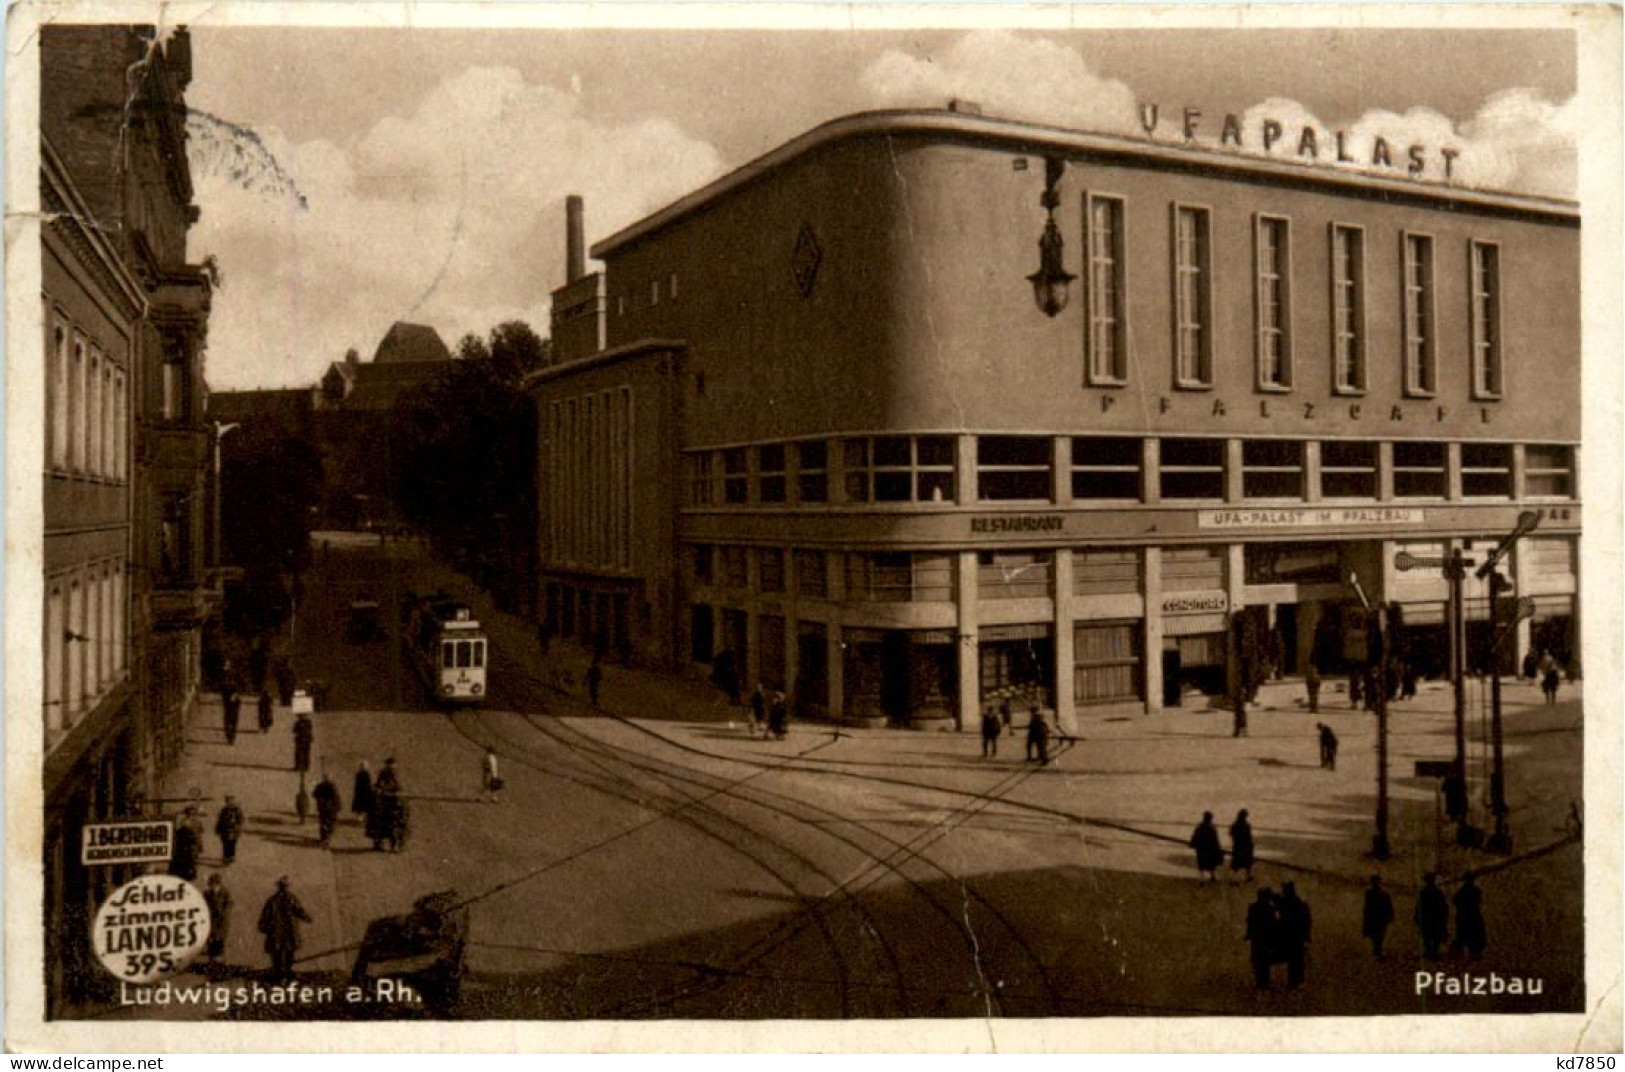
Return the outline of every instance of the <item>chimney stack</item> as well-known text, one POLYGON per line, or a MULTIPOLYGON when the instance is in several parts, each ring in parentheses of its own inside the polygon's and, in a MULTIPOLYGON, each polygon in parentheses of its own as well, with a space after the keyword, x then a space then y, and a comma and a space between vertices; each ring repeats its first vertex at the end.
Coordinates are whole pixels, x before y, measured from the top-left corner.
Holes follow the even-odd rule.
POLYGON ((582 197, 578 195, 568 195, 566 199, 567 233, 567 248, 566 283, 574 283, 585 276, 585 256, 583 215, 584 205, 582 197))

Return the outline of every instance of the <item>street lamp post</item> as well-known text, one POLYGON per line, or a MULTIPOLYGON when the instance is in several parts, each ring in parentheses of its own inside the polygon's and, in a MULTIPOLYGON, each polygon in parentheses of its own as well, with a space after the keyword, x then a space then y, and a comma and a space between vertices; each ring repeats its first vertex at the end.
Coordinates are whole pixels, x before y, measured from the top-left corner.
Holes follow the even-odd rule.
MULTIPOLYGON (((1501 593, 1512 586, 1497 570, 1498 564, 1518 540, 1536 529, 1540 522, 1540 514, 1534 511, 1524 511, 1519 517, 1517 525, 1487 556, 1474 575, 1488 582, 1490 598, 1491 641, 1488 656, 1492 681, 1492 746, 1491 807, 1495 828, 1486 845, 1493 852, 1509 854, 1513 846, 1507 818, 1509 809, 1506 803, 1500 670, 1497 650, 1501 642, 1498 607, 1501 593)), ((1508 630, 1517 623, 1518 616, 1508 623, 1508 630)), ((1522 617, 1521 605, 1518 614, 1522 617)))
POLYGON ((1368 626, 1367 663, 1376 670, 1367 685, 1374 690, 1373 703, 1378 722, 1377 733, 1377 796, 1374 833, 1371 854, 1374 859, 1385 860, 1391 855, 1391 848, 1388 836, 1389 801, 1388 784, 1388 693, 1384 670, 1387 652, 1383 606, 1373 606, 1364 593, 1357 574, 1350 573, 1349 581, 1366 612, 1368 626))

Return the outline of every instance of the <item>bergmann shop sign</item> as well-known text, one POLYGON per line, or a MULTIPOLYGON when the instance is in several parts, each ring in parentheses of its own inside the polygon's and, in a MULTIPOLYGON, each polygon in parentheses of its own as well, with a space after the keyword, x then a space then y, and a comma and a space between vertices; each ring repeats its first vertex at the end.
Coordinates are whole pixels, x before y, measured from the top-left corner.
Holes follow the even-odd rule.
POLYGON ((136 821, 88 824, 83 829, 81 864, 87 866, 99 866, 138 863, 160 863, 169 861, 172 852, 173 824, 170 820, 144 820, 136 821))

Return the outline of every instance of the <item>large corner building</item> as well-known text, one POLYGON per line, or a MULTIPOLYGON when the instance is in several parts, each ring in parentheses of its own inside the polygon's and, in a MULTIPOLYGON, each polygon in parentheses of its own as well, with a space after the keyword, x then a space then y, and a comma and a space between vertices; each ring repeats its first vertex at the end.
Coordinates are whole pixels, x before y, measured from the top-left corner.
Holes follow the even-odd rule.
MULTIPOLYGON (((1396 555, 1482 554, 1534 509, 1542 524, 1511 556, 1509 577, 1536 612, 1516 628, 1517 656, 1537 644, 1569 662, 1578 654, 1579 218, 1574 205, 1350 171, 1104 137, 944 111, 860 114, 823 125, 593 246, 604 271, 586 272, 579 201, 571 200, 569 278, 553 295, 555 364, 530 380, 539 407, 542 600, 551 627, 632 659, 685 671, 729 664, 740 681, 786 688, 802 711, 842 719, 968 725, 987 702, 1041 703, 1068 726, 1096 711, 1157 709, 1230 686, 1241 636, 1267 637, 1275 674, 1341 673, 1350 657, 1344 618, 1359 596, 1399 605, 1409 656, 1426 672, 1443 673, 1448 588, 1439 570, 1399 570, 1396 555), (1039 270, 1047 188, 1061 247, 1048 275, 1039 270)), ((1490 625, 1486 586, 1467 581, 1467 634, 1478 642, 1490 625)))

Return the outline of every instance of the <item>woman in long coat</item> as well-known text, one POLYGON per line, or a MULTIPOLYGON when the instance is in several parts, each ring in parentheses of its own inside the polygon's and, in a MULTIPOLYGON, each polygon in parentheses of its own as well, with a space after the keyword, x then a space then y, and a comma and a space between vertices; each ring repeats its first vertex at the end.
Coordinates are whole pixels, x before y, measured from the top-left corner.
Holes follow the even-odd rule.
POLYGON ((1253 834, 1246 809, 1241 809, 1229 830, 1232 843, 1230 869, 1232 874, 1240 876, 1245 871, 1245 879, 1251 882, 1255 856, 1255 850, 1253 834))
POLYGON ((1224 854, 1217 830, 1213 824, 1212 812, 1205 812, 1202 821, 1195 829, 1189 843, 1195 851, 1198 870, 1209 880, 1216 880, 1216 869, 1222 863, 1224 854))
POLYGON ((362 759, 354 776, 351 807, 352 812, 357 815, 366 816, 370 814, 373 808, 374 796, 371 772, 366 761, 362 759))
POLYGON ((211 965, 216 963, 223 954, 229 933, 232 898, 218 872, 210 875, 204 894, 209 913, 210 929, 206 949, 207 957, 211 965))

